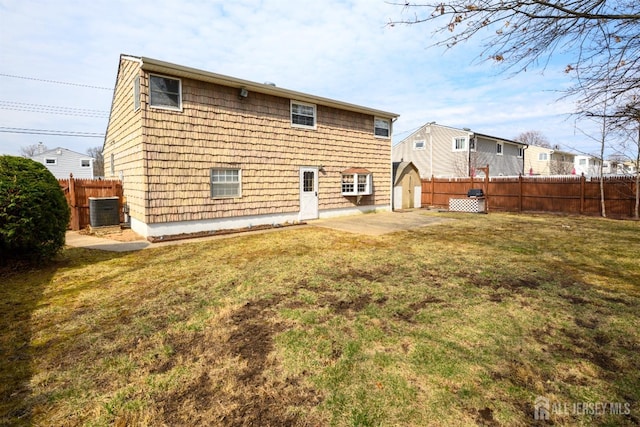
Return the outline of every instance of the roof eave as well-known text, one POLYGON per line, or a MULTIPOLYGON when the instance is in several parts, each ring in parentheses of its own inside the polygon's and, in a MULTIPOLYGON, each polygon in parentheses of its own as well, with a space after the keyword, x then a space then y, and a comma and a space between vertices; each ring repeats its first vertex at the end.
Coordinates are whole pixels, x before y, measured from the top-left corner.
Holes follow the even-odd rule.
POLYGON ((168 74, 173 76, 193 79, 222 85, 239 89, 244 88, 250 91, 326 106, 356 112, 392 119, 399 117, 399 114, 389 112, 366 107, 286 89, 268 84, 259 83, 188 67, 154 59, 145 57, 140 57, 142 69, 146 71, 168 74))

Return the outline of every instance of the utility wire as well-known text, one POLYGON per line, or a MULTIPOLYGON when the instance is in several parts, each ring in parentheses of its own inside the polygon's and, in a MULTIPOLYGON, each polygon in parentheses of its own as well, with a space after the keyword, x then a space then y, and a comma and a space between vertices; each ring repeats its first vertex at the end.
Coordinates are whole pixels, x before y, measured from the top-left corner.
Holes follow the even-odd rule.
POLYGON ((92 132, 70 131, 48 130, 22 128, 4 127, 0 127, 0 133, 13 133, 22 134, 45 135, 57 136, 76 137, 99 138, 104 138, 104 134, 92 132))
POLYGON ((109 114, 109 110, 102 110, 83 108, 72 107, 56 106, 41 104, 36 104, 26 103, 11 101, 6 101, 0 100, 0 105, 4 104, 8 106, 12 106, 28 108, 32 107, 36 108, 51 109, 79 112, 83 112, 101 114, 109 114))
POLYGON ((45 79, 22 76, 0 73, 0 76, 5 77, 15 78, 42 82, 73 86, 89 88, 103 90, 113 91, 113 88, 110 88, 98 86, 82 84, 69 82, 65 82, 45 79))

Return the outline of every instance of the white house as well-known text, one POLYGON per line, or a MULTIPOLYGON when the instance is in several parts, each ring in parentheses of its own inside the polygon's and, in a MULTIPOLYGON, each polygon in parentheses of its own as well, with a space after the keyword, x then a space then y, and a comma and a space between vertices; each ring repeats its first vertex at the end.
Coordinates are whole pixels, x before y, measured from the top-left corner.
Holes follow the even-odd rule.
POLYGON ((574 160, 575 174, 579 175, 583 174, 586 176, 595 176, 599 175, 602 164, 602 160, 593 156, 587 155, 576 155, 574 160))
POLYGON ((93 166, 94 158, 88 155, 75 152, 58 146, 57 148, 39 152, 30 157, 35 161, 42 163, 58 179, 68 179, 71 173, 74 178, 87 179, 93 179, 93 166))

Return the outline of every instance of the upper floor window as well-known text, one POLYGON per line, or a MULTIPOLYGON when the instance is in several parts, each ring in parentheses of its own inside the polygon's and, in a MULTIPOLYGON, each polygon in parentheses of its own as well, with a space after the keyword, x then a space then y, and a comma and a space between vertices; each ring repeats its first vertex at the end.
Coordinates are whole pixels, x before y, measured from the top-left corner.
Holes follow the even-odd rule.
POLYGON ((469 150, 472 151, 476 151, 476 138, 471 138, 469 141, 469 150))
POLYGON ((182 106, 181 101, 181 80, 172 78, 155 75, 150 75, 149 79, 150 91, 150 106, 153 107, 177 110, 181 110, 182 106))
POLYGON ((86 168, 91 167, 91 160, 87 159, 81 159, 81 166, 82 168, 86 168))
POLYGON ((374 135, 377 137, 389 138, 391 133, 391 123, 389 119, 374 118, 374 135))
POLYGON ((453 148, 452 146, 453 151, 466 151, 467 147, 467 137, 455 137, 453 141, 453 148))
POLYGON ((500 142, 496 143, 496 154, 498 155, 502 155, 503 153, 503 143, 498 143, 500 142))
POLYGON ((48 165, 56 165, 57 163, 57 159, 55 158, 45 158, 45 164, 48 165))
POLYGON ((538 155, 539 161, 547 161, 548 159, 548 153, 539 153, 539 157, 538 155))
POLYGON ((524 156, 524 152, 525 148, 523 147, 519 147, 518 149, 518 153, 517 157, 519 158, 523 158, 524 156))
POLYGON ((300 127, 305 128, 316 129, 316 106, 313 104, 309 104, 295 101, 291 100, 291 125, 294 127, 300 127))
POLYGON ((424 150, 425 148, 425 141, 423 140, 417 140, 419 141, 414 141, 414 150, 424 150))

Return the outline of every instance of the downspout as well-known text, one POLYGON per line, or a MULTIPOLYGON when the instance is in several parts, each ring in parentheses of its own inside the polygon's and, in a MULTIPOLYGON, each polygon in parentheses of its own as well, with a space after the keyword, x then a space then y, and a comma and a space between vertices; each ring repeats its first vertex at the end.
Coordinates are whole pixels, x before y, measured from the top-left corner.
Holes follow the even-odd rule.
POLYGON ((522 170, 521 175, 524 176, 525 174, 525 167, 526 161, 525 163, 526 150, 530 146, 527 144, 525 144, 523 149, 522 166, 522 170))

